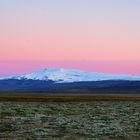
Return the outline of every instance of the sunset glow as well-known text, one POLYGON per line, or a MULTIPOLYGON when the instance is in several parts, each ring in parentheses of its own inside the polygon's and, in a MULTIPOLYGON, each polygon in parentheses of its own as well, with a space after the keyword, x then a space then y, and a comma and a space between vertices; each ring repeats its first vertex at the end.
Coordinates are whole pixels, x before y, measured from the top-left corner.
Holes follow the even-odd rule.
POLYGON ((1 0, 0 3, 0 76, 19 73, 26 72, 36 69, 40 69, 50 67, 59 67, 85 70, 112 73, 117 73, 140 74, 140 15, 139 17, 140 9, 140 1, 136 0, 118 0, 114 1, 110 0, 38 0, 25 0, 21 1, 17 0, 1 0))

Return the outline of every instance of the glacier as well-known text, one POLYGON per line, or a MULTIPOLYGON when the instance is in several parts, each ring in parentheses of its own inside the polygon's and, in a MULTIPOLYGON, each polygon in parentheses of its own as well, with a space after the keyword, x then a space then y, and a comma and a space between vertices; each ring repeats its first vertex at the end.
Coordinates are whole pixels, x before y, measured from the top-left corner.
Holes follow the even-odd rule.
POLYGON ((77 82, 96 81, 113 80, 121 80, 136 81, 140 81, 140 75, 136 75, 118 74, 110 74, 106 73, 92 72, 84 71, 73 69, 54 68, 53 68, 48 68, 50 69, 44 69, 31 72, 32 73, 23 74, 15 76, 1 77, 0 80, 9 79, 15 79, 20 80, 24 79, 31 80, 43 80, 48 81, 46 80, 51 80, 58 83, 66 83, 77 82))

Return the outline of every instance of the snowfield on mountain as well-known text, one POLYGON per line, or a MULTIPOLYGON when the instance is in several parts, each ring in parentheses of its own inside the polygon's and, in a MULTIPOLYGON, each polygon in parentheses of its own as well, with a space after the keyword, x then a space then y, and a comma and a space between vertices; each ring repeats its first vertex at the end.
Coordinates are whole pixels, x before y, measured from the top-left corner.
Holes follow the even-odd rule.
POLYGON ((19 75, 17 76, 1 77, 1 80, 6 79, 16 79, 20 80, 25 79, 30 80, 28 79, 35 80, 50 80, 61 83, 74 82, 91 81, 96 81, 113 80, 121 80, 136 81, 140 81, 140 75, 135 75, 117 74, 110 74, 94 72, 90 72, 78 70, 71 69, 71 70, 59 68, 49 68, 51 69, 46 69, 35 71, 31 72, 33 73, 19 75))

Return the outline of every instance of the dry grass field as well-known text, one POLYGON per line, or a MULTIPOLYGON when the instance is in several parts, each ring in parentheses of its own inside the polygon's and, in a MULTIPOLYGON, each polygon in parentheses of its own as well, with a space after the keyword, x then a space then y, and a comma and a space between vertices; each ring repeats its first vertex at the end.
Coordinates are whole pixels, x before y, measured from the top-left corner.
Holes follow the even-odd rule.
POLYGON ((64 102, 73 101, 71 102, 78 101, 140 101, 140 96, 139 94, 135 95, 129 94, 77 94, 79 95, 75 94, 54 94, 38 95, 40 94, 36 95, 29 95, 31 94, 27 95, 28 94, 24 95, 19 95, 21 94, 15 95, 11 95, 5 94, 7 95, 1 94, 0 95, 0 101, 23 101, 40 102, 52 101, 57 102, 64 102))
POLYGON ((83 95, 79 96, 75 95, 70 95, 66 96, 62 95, 52 96, 53 95, 45 96, 8 96, 1 95, 0 100, 0 140, 140 140, 140 100, 139 96, 135 96, 129 95, 130 96, 118 95, 117 96, 111 95, 96 95, 92 96, 88 95, 83 95))

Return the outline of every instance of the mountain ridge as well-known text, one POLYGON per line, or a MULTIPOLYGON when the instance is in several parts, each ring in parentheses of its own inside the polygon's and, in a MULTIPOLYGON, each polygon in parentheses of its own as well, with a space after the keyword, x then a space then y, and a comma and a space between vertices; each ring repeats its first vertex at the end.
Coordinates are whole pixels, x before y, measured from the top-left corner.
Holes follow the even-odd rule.
POLYGON ((61 93, 74 93, 78 94, 82 93, 86 94, 91 93, 102 93, 107 94, 111 93, 132 94, 140 94, 140 76, 133 75, 119 74, 109 74, 93 72, 89 72, 77 70, 69 70, 56 68, 54 69, 45 69, 37 71, 34 71, 30 73, 26 74, 22 74, 17 76, 13 76, 5 77, 0 79, 0 93, 7 92, 13 92, 18 93, 22 91, 21 96, 23 92, 30 93, 28 92, 35 93, 45 93, 43 94, 50 93, 56 93, 54 92, 61 93))
POLYGON ((73 69, 54 68, 49 68, 51 69, 44 68, 46 69, 38 70, 34 71, 30 73, 24 74, 19 75, 15 76, 1 77, 0 80, 11 79, 24 80, 22 79, 33 80, 44 80, 46 81, 51 80, 58 83, 66 83, 77 82, 96 81, 113 80, 121 80, 136 81, 140 81, 140 75, 136 75, 120 74, 113 74, 97 72, 92 72, 84 71, 73 69))

